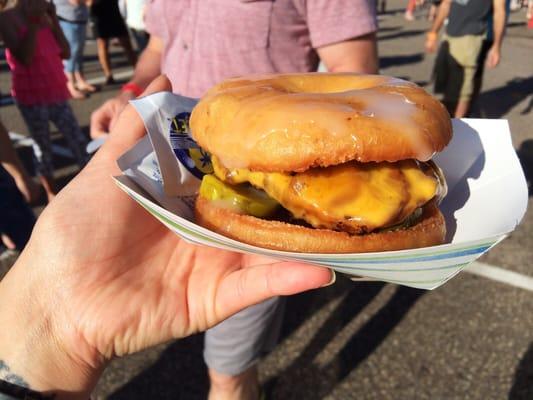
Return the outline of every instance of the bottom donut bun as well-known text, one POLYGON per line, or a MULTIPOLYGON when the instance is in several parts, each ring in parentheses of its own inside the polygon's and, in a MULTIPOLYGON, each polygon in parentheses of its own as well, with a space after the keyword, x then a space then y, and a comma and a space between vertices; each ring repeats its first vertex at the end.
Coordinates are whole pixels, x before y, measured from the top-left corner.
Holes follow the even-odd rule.
POLYGON ((414 225, 408 227, 395 230, 376 232, 362 235, 351 235, 347 233, 324 229, 310 228, 279 221, 266 220, 247 215, 239 214, 228 208, 224 208, 198 195, 195 209, 196 223, 220 234, 239 241, 256 246, 275 250, 308 253, 358 253, 388 251, 416 248, 442 244, 446 233, 445 221, 443 216, 434 201, 424 205, 422 214, 414 225))

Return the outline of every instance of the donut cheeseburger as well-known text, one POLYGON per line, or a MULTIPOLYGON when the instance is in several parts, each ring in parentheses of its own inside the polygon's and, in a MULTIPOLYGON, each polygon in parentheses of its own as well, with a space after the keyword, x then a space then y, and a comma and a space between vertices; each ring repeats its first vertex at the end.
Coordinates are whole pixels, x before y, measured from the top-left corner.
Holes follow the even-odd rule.
POLYGON ((214 174, 204 177, 196 203, 196 218, 201 225, 227 236, 257 246, 286 251, 328 253, 366 252, 396 250, 442 244, 445 234, 444 218, 436 206, 447 189, 442 173, 430 159, 447 145, 452 135, 451 122, 446 110, 440 103, 415 84, 387 76, 347 74, 296 74, 251 76, 227 80, 212 88, 193 110, 190 122, 192 134, 198 144, 212 155, 214 174))

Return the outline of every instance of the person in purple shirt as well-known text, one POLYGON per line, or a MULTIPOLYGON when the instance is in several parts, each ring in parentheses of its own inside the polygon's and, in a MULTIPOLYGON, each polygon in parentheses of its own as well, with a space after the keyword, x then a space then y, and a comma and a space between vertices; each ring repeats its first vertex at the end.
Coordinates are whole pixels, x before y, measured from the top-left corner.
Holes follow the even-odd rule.
MULTIPOLYGON (((151 36, 147 47, 141 55, 130 82, 124 85, 120 94, 102 105, 91 115, 91 136, 95 138, 106 134, 114 125, 127 102, 140 94, 154 78, 163 72, 170 79, 174 92, 188 97, 200 97, 212 86, 225 78, 252 73, 306 72, 317 71, 320 59, 330 72, 378 73, 378 65, 376 37, 377 27, 374 2, 370 0, 230 0, 222 2, 214 0, 192 1, 151 0, 147 6, 146 27, 151 36)), ((208 366, 211 383, 209 399, 255 399, 259 397, 259 385, 255 366, 261 355, 275 344, 281 321, 283 305, 279 298, 274 298, 246 309, 206 332, 204 358, 208 366)))

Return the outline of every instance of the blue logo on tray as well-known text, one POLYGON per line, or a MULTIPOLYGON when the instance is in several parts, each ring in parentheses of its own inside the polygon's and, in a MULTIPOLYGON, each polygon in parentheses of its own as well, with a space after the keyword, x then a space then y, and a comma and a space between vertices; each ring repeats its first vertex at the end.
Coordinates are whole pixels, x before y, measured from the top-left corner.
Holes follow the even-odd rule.
POLYGON ((190 113, 184 112, 175 116, 170 122, 169 133, 170 143, 177 158, 195 177, 202 179, 203 175, 212 173, 213 170, 209 154, 199 147, 190 135, 189 123, 190 113))

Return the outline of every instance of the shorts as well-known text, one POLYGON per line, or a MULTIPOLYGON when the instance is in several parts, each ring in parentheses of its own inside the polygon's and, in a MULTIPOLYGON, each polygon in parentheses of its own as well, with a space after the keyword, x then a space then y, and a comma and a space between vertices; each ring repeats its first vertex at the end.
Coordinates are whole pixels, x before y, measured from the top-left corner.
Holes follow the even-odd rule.
POLYGON ((484 35, 464 35, 466 36, 455 37, 445 36, 437 56, 434 70, 435 88, 435 93, 444 93, 444 102, 453 103, 460 101, 471 101, 477 94, 481 86, 481 77, 486 56, 489 48, 484 35))
POLYGON ((232 376, 240 374, 258 362, 262 356, 273 349, 277 342, 280 333, 284 308, 284 299, 275 297, 249 307, 236 314, 207 331, 205 335, 204 360, 209 368, 213 369, 219 373, 232 376))

